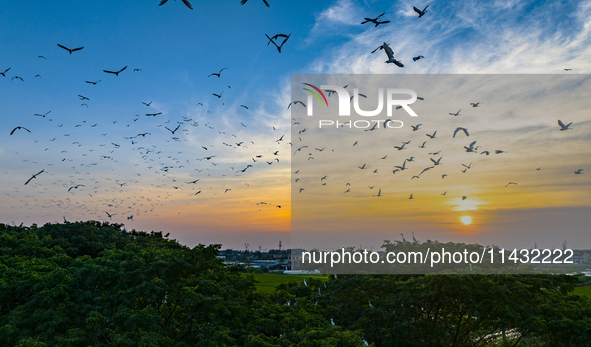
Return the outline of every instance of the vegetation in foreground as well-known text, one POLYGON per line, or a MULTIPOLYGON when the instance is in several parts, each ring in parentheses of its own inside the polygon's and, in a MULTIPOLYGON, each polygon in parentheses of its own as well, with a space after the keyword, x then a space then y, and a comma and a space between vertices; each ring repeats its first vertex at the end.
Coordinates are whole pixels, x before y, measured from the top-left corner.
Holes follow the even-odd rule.
POLYGON ((90 221, 27 227, 16 227, 0 224, 0 346, 362 346, 366 345, 381 346, 591 346, 591 301, 587 296, 570 294, 581 279, 573 276, 509 275, 440 275, 339 276, 328 279, 309 277, 303 282, 280 284, 275 292, 257 292, 254 277, 241 268, 224 265, 217 257, 220 245, 188 247, 162 236, 161 232, 124 232, 121 225, 90 221))

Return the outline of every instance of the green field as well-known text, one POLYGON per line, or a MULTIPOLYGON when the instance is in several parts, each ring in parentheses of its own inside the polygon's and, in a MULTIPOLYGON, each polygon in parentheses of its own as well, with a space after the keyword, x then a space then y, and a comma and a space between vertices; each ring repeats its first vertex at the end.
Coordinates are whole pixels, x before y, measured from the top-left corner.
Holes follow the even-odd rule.
POLYGON ((323 281, 328 281, 328 275, 309 274, 305 275, 295 275, 273 274, 254 274, 255 280, 257 281, 256 288, 258 292, 266 293, 270 293, 274 292, 279 285, 283 283, 287 283, 298 282, 303 283, 304 279, 312 278, 311 277, 319 279, 323 281))
POLYGON ((591 286, 585 286, 583 287, 577 287, 573 292, 573 294, 584 296, 591 298, 591 286))

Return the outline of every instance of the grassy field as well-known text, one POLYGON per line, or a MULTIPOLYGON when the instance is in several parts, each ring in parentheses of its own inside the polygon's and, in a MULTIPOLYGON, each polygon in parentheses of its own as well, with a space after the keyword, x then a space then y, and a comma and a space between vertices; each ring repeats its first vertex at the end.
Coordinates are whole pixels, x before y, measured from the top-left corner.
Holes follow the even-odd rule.
POLYGON ((254 275, 256 282, 257 280, 256 287, 257 291, 261 292, 268 293, 274 292, 279 285, 283 283, 299 282, 303 283, 304 279, 312 278, 316 278, 324 281, 328 281, 328 275, 309 274, 305 275, 295 275, 273 274, 256 274, 254 275))

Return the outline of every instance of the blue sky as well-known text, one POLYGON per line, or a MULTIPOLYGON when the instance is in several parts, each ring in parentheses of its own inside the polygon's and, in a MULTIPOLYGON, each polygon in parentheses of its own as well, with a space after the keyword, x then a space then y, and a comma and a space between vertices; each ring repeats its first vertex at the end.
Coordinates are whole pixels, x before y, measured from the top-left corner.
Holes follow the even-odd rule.
POLYGON ((297 73, 422 73, 565 73, 563 68, 572 68, 574 73, 590 73, 591 1, 435 1, 422 4, 406 1, 270 1, 270 9, 259 0, 250 0, 242 7, 239 1, 192 1, 194 10, 187 9, 180 0, 158 6, 158 1, 5 1, 0 4, 0 16, 3 26, 0 36, 0 71, 12 68, 0 80, 0 144, 1 176, 0 222, 28 224, 67 220, 107 219, 106 211, 116 214, 112 220, 140 230, 165 230, 186 244, 219 242, 229 247, 240 247, 246 242, 267 248, 289 239, 290 165, 290 75, 297 73), (403 70, 384 63, 384 53, 368 54, 386 40, 406 66, 403 70), (268 44, 264 34, 292 33, 281 54, 268 44), (359 25, 365 16, 375 17, 384 11, 389 24, 380 26, 359 25), (416 18, 411 6, 423 7, 429 4, 428 13, 421 19, 416 18), (26 187, 22 183, 41 169, 46 171, 26 187), (8 135, 16 125, 31 129, 31 134, 21 131, 8 135), (71 48, 85 46, 72 54, 58 47, 58 43, 71 48), (117 77, 102 70, 128 68, 117 77), (174 128, 181 125, 176 139, 164 127, 174 128), (414 64, 411 57, 422 54, 427 58, 414 64), (226 67, 220 78, 207 76, 226 67), (146 131, 150 136, 128 139, 146 131), (155 117, 145 117, 145 113, 163 113, 155 117), (69 186, 85 185, 68 193, 69 186), (102 80, 94 86, 84 81, 102 80), (224 91, 221 99, 211 95, 224 91), (282 208, 269 208, 262 201, 282 208), (254 168, 239 172, 251 163, 254 168), (33 116, 51 111, 46 117, 33 116), (213 160, 197 160, 211 155, 213 160), (285 141, 276 142, 284 134, 285 141))

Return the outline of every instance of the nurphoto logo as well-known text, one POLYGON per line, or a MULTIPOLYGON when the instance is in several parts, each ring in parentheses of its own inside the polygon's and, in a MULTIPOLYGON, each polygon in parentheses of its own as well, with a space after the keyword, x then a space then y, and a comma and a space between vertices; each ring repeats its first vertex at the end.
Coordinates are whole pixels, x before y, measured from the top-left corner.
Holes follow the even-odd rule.
MULTIPOLYGON (((314 97, 317 99, 321 107, 330 107, 325 92, 330 96, 336 93, 338 100, 338 116, 351 116, 351 103, 356 114, 363 117, 374 117, 380 115, 386 106, 386 117, 392 117, 393 109, 404 109, 411 117, 419 117, 410 107, 417 99, 417 95, 415 91, 410 89, 390 88, 379 88, 377 94, 377 105, 375 109, 371 110, 362 110, 359 104, 359 97, 368 98, 365 94, 360 94, 358 88, 353 88, 353 96, 343 87, 332 85, 321 85, 320 88, 308 83, 302 83, 311 88, 302 88, 310 93, 307 99, 307 116, 314 116, 314 97), (402 95, 411 96, 406 99, 395 98, 402 95)), ((339 123, 339 121, 327 120, 319 120, 319 128, 335 125, 337 128, 345 126, 349 128, 367 128, 371 126, 371 122, 363 119, 355 121, 349 121, 345 123, 339 123)), ((381 121, 384 127, 393 128, 400 128, 404 125, 402 121, 389 118, 384 120, 371 120, 375 122, 374 128, 378 127, 381 121)))

